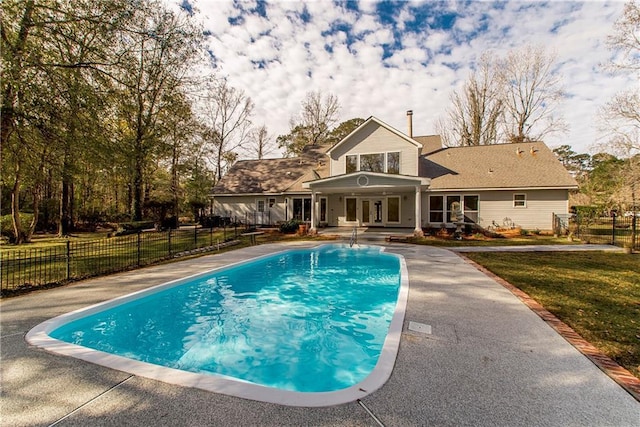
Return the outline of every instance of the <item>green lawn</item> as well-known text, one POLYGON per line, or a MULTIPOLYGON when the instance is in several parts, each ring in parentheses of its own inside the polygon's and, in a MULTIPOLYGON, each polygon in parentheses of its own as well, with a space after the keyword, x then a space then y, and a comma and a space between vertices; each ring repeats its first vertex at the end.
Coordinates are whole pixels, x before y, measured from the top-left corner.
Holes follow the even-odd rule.
POLYGON ((513 253, 509 252, 491 253, 465 253, 466 256, 524 291, 595 346, 640 379, 640 254, 606 253, 608 252, 583 252, 513 253))

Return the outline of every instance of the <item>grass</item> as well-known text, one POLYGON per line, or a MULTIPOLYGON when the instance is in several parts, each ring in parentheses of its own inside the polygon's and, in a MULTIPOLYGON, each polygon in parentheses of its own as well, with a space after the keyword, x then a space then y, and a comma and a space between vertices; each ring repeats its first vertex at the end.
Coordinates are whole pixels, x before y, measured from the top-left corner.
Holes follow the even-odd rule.
POLYGON ((584 338, 640 379, 640 255, 600 252, 522 253, 503 252, 466 253, 465 255, 522 290, 571 327, 584 338))

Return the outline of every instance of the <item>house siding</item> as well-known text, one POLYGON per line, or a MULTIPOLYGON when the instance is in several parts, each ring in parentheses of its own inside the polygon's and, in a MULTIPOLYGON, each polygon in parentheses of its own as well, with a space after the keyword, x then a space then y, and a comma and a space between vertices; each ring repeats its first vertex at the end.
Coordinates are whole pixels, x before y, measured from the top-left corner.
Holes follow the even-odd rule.
POLYGON ((566 214, 568 210, 568 190, 561 189, 559 190, 531 190, 497 191, 481 192, 480 197, 480 225, 486 227, 493 224, 493 221, 502 227, 506 223, 512 223, 524 229, 535 229, 547 231, 553 229, 553 223, 552 214, 566 214), (514 208, 513 203, 513 194, 526 194, 526 207, 514 208))
POLYGON ((418 147, 394 133, 372 121, 349 140, 331 152, 331 163, 330 170, 332 176, 340 175, 346 173, 346 166, 345 159, 346 155, 359 154, 366 154, 390 152, 400 152, 400 174, 405 175, 414 176, 418 176, 418 160, 419 152, 418 147))
POLYGON ((214 198, 213 207, 213 214, 223 217, 231 217, 233 221, 236 219, 242 222, 254 223, 274 224, 285 220, 285 198, 281 196, 257 195, 255 196, 219 196, 214 198), (265 200, 265 213, 257 212, 256 200, 265 200), (269 208, 268 201, 271 198, 275 198, 276 202, 273 207, 269 208))

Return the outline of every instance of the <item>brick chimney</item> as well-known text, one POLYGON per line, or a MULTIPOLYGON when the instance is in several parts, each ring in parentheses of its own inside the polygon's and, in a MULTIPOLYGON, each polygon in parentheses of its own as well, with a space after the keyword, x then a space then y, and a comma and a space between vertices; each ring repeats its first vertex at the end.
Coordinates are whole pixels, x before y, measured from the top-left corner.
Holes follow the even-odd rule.
POLYGON ((413 128, 412 121, 413 111, 411 110, 407 110, 408 128, 408 133, 409 137, 413 138, 413 128))

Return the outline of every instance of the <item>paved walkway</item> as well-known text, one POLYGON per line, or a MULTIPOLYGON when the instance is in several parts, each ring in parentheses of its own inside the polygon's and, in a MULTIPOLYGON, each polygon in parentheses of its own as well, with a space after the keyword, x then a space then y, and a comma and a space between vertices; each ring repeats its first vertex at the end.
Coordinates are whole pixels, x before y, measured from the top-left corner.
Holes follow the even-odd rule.
POLYGON ((386 426, 638 426, 640 422, 640 403, 607 376, 505 288, 449 250, 419 245, 389 244, 386 250, 404 255, 410 275, 410 290, 404 329, 394 371, 387 383, 361 401, 323 408, 286 407, 166 384, 50 353, 27 345, 23 337, 32 327, 54 316, 173 279, 293 246, 309 246, 313 244, 301 243, 260 245, 229 252, 94 279, 67 286, 0 301, 2 380, 0 424, 10 426, 101 426, 188 426, 291 426, 310 425, 333 426, 379 426, 373 415, 386 426), (411 331, 406 327, 411 320, 432 326, 432 335, 411 331))

